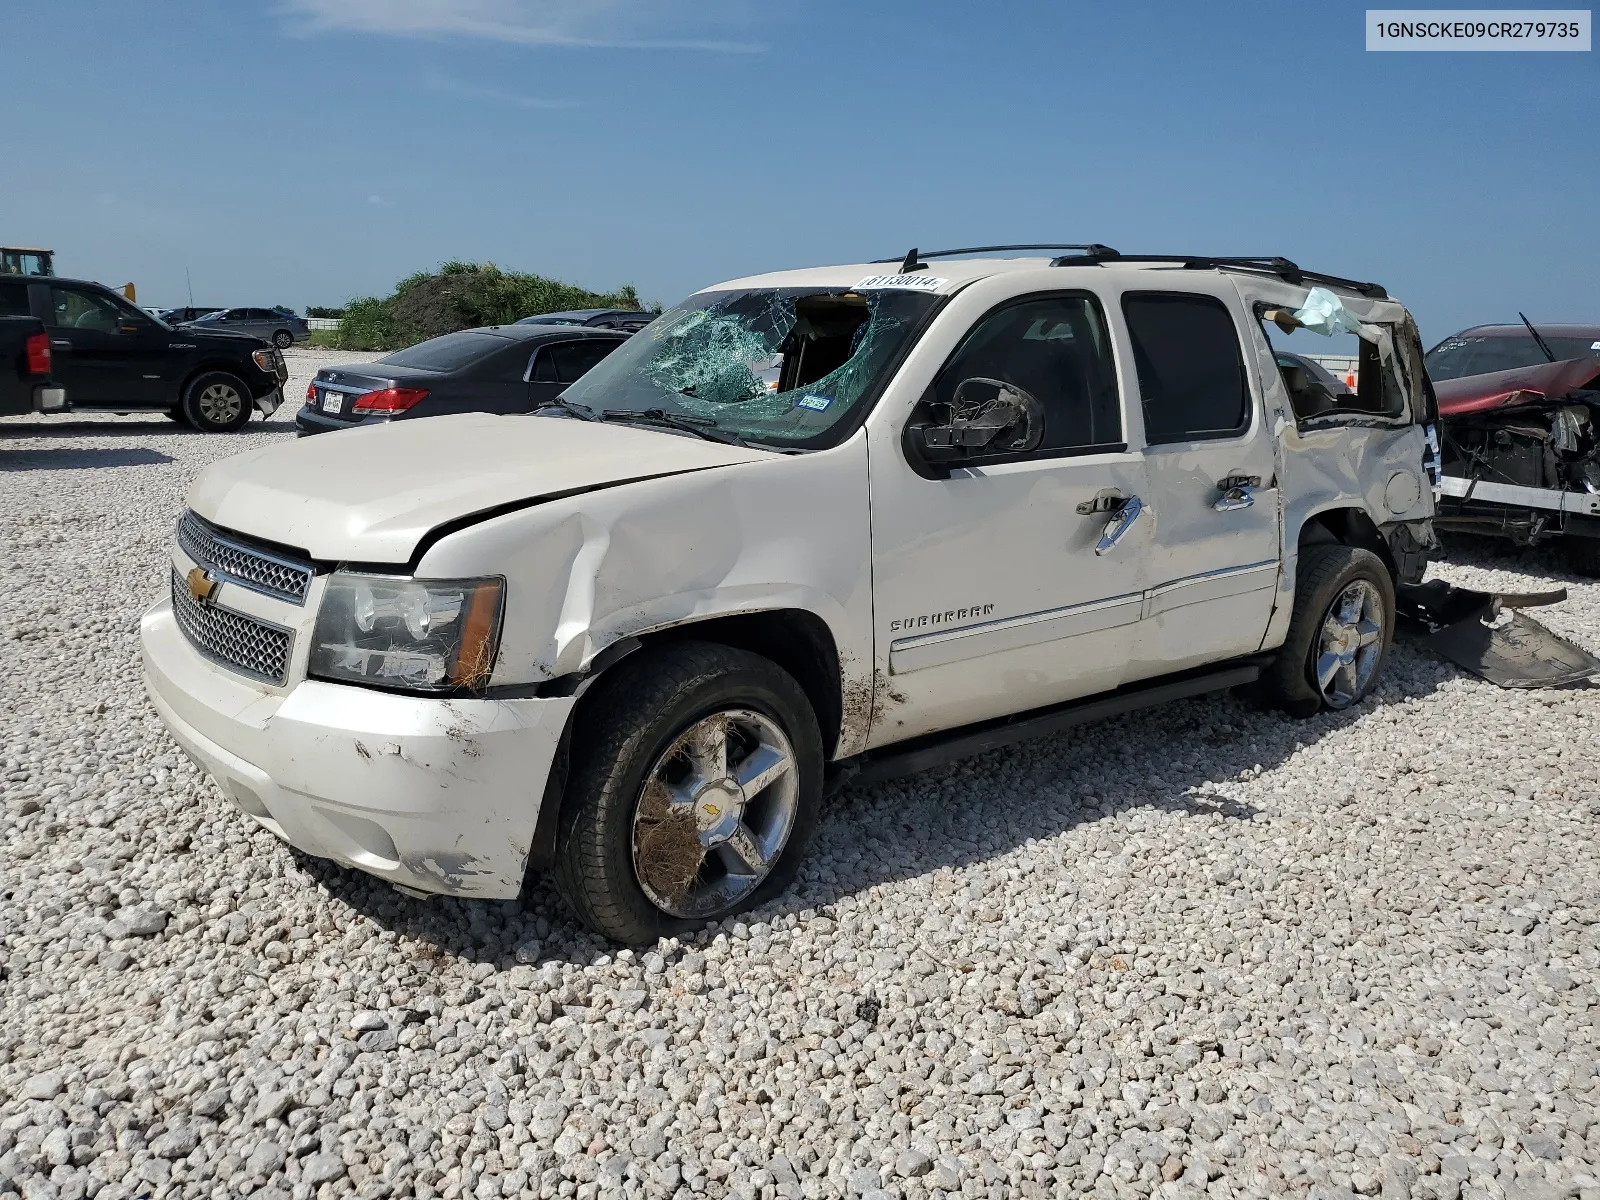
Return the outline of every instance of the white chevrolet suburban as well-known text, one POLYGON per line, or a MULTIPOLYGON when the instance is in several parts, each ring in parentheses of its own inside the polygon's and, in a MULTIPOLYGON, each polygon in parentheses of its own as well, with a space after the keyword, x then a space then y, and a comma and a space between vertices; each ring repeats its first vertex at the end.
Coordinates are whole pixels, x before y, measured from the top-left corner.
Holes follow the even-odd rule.
POLYGON ((1412 318, 1378 286, 1305 272, 1286 260, 1125 256, 1103 246, 980 248, 1063 251, 1058 257, 973 257, 969 250, 744 278, 705 290, 666 312, 537 415, 454 415, 273 446, 215 464, 195 482, 177 526, 169 593, 142 620, 147 689, 172 733, 239 808, 295 847, 376 874, 408 892, 511 899, 531 872, 549 872, 585 923, 636 944, 767 902, 794 877, 828 785, 882 777, 1141 705, 1247 684, 1297 715, 1353 705, 1372 690, 1394 631, 1396 582, 1419 580, 1433 542, 1427 452, 1433 403, 1412 318), (1359 389, 1333 396, 1299 369, 1279 366, 1266 328, 1301 329, 1310 296, 1360 335, 1359 389))

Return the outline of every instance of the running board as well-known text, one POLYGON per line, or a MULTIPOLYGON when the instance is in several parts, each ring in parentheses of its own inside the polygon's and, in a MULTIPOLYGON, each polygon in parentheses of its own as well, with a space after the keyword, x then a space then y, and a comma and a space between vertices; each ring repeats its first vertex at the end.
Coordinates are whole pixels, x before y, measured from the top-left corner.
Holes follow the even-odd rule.
POLYGON ((1223 690, 1256 681, 1273 657, 1266 656, 1236 661, 1221 669, 1209 669, 1202 673, 1165 677, 1079 700, 909 740, 835 764, 828 786, 830 792, 849 786, 870 784, 917 773, 983 752, 1094 721, 1122 715, 1141 709, 1223 690))

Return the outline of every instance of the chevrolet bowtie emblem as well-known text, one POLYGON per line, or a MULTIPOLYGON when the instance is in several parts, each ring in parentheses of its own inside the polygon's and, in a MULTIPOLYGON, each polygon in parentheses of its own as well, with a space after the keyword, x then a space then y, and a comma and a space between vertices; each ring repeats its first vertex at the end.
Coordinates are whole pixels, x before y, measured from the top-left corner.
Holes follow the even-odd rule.
POLYGON ((210 600, 219 585, 203 568, 196 566, 189 571, 186 578, 187 589, 196 602, 205 602, 210 600))

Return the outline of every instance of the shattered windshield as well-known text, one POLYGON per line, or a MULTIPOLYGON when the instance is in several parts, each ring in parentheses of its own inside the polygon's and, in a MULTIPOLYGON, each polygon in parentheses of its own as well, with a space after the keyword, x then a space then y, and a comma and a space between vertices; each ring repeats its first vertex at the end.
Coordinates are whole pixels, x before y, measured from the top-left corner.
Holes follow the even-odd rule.
POLYGON ((1543 365, 1548 362, 1600 355, 1600 338, 1543 335, 1555 359, 1548 359, 1533 337, 1520 335, 1464 336, 1449 337, 1427 353, 1425 361, 1430 378, 1436 382, 1495 372, 1543 365))
POLYGON ((832 430, 854 428, 847 418, 878 395, 899 355, 941 300, 940 296, 902 290, 813 289, 732 290, 698 294, 663 314, 565 391, 564 400, 615 420, 648 413, 698 424, 753 441, 812 448, 833 444, 832 430))

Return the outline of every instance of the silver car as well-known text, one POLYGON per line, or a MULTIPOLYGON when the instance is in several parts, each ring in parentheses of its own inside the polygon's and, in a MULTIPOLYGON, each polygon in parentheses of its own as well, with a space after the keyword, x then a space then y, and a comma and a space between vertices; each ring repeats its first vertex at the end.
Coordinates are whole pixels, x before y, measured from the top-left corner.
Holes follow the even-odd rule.
POLYGON ((304 318, 273 309, 257 308, 228 308, 213 312, 187 323, 199 328, 240 332, 259 337, 282 349, 309 339, 309 326, 304 318))

